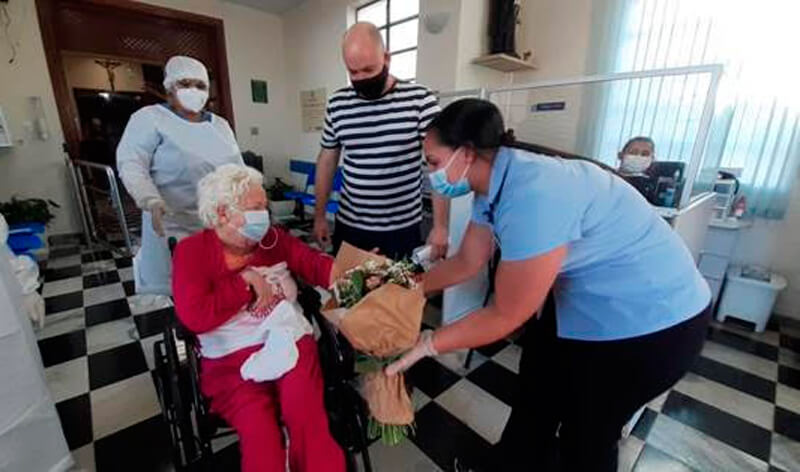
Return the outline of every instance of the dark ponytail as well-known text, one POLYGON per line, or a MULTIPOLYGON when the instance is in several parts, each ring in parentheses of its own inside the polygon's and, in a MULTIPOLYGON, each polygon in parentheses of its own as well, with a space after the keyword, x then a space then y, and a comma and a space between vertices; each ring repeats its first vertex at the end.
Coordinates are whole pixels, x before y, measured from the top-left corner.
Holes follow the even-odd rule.
POLYGON ((615 174, 618 172, 611 167, 596 160, 582 156, 535 144, 518 141, 515 136, 513 129, 505 129, 501 112, 491 101, 474 98, 464 98, 456 101, 448 105, 429 125, 428 130, 435 132, 439 142, 453 149, 464 146, 470 147, 483 154, 496 152, 499 147, 510 147, 558 158, 587 161, 615 174))
POLYGON ((502 116, 498 108, 492 103, 488 101, 474 98, 466 98, 454 102, 447 106, 429 125, 428 130, 434 131, 439 141, 443 144, 453 149, 464 146, 470 147, 480 152, 496 151, 499 147, 504 145, 507 139, 502 116))

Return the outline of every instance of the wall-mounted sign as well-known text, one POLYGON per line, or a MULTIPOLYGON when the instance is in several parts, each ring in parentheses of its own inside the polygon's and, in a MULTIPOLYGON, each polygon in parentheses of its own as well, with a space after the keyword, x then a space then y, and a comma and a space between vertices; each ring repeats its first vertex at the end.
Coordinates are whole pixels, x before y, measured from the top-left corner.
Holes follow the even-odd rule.
POLYGON ((537 103, 531 106, 531 112, 559 111, 565 110, 566 106, 566 101, 558 101, 556 102, 547 102, 537 103))
POLYGON ((325 88, 317 88, 319 89, 300 91, 302 126, 304 132, 317 132, 323 129, 326 106, 327 98, 327 93, 325 88))
POLYGON ((4 114, 2 108, 0 108, 0 147, 9 147, 13 146, 12 140, 6 119, 4 114))
POLYGON ((261 80, 257 80, 253 79, 251 82, 252 102, 257 103, 268 103, 268 88, 267 81, 261 80))

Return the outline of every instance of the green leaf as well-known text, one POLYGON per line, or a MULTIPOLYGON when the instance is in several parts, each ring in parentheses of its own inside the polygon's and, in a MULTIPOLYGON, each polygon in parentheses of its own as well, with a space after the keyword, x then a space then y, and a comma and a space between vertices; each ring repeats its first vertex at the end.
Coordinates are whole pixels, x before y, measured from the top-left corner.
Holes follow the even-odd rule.
POLYGON ((360 300, 363 295, 364 291, 365 279, 365 275, 363 271, 357 270, 351 274, 350 278, 353 285, 355 291, 360 300))

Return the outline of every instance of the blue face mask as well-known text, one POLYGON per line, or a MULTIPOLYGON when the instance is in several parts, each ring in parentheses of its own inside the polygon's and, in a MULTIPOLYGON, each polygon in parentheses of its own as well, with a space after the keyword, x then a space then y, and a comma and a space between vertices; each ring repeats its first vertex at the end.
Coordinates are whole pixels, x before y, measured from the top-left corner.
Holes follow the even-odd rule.
POLYGON ((450 183, 447 179, 447 170, 454 160, 458 152, 463 149, 458 147, 451 155, 447 163, 444 167, 429 174, 429 179, 432 189, 439 194, 448 198, 454 198, 468 194, 471 190, 466 175, 469 169, 469 165, 464 171, 461 177, 454 183, 450 183))
POLYGON ((261 241, 266 234, 270 227, 270 218, 268 210, 250 210, 248 211, 241 211, 245 219, 244 225, 238 228, 238 232, 247 239, 257 242, 261 241))

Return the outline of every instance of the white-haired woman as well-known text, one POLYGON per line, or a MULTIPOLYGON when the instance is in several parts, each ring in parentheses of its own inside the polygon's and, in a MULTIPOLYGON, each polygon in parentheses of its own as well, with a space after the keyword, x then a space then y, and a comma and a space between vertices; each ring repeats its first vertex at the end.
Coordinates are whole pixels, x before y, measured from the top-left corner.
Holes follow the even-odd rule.
POLYGON ((198 335, 202 355, 201 370, 201 391, 210 399, 211 410, 221 415, 239 433, 243 472, 285 470, 284 440, 278 422, 279 414, 289 433, 289 460, 292 471, 344 471, 344 455, 330 434, 323 399, 323 383, 315 343, 308 323, 289 301, 292 282, 284 268, 311 284, 328 286, 331 278, 332 258, 311 248, 281 229, 270 226, 267 196, 261 184, 263 175, 252 169, 237 165, 223 165, 202 179, 198 191, 199 214, 207 229, 182 240, 176 247, 173 263, 173 290, 177 315, 186 327, 198 335))
POLYGON ((167 95, 167 103, 143 107, 131 116, 117 149, 117 167, 125 188, 143 211, 142 230, 142 246, 134 261, 136 292, 169 294, 169 253, 165 236, 183 237, 201 229, 202 225, 197 216, 196 185, 202 177, 220 165, 228 163, 243 163, 235 137, 227 120, 204 109, 209 95, 209 74, 201 62, 191 57, 175 56, 166 63, 164 85, 167 95))

